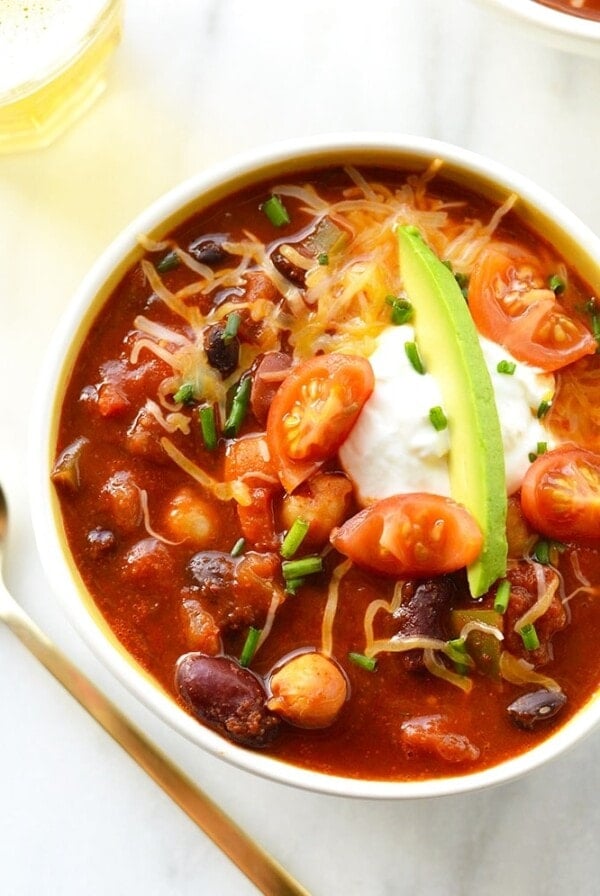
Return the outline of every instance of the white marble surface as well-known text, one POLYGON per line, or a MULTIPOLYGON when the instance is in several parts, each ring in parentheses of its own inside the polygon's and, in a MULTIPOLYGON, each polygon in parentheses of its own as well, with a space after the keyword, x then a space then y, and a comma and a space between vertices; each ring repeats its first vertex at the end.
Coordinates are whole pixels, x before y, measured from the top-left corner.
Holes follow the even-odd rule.
MULTIPOLYGON (((62 616, 36 555, 27 501, 26 423, 41 358, 52 329, 87 267, 122 226, 159 193, 212 162, 272 139, 336 130, 393 130, 440 138, 482 152, 536 179, 600 232, 598 149, 600 142, 600 63, 545 47, 467 0, 370 0, 369 4, 312 0, 293 5, 271 0, 127 0, 125 35, 113 67, 108 91, 86 118, 49 150, 0 159, 0 475, 13 509, 7 577, 14 594, 63 649, 167 751, 316 896, 423 894, 430 896, 524 896, 597 893, 600 864, 596 833, 600 822, 600 731, 545 769, 494 790, 440 800, 401 804, 351 801, 292 790, 225 766, 201 753, 153 718, 100 666, 62 616)), ((9 896, 105 896, 109 894, 249 896, 257 891, 22 648, 9 632, 0 628, 0 892, 9 896)))

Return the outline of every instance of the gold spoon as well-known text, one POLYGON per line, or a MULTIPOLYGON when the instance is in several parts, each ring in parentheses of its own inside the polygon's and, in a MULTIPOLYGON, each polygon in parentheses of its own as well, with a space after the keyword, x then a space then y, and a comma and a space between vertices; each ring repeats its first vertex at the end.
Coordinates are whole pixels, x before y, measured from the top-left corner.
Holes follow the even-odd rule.
POLYGON ((88 679, 71 663, 24 612, 7 590, 2 578, 3 551, 8 525, 8 507, 3 490, 0 485, 0 618, 60 683, 186 813, 266 896, 310 896, 309 892, 296 881, 285 869, 246 834, 157 747, 121 713, 119 709, 88 679))

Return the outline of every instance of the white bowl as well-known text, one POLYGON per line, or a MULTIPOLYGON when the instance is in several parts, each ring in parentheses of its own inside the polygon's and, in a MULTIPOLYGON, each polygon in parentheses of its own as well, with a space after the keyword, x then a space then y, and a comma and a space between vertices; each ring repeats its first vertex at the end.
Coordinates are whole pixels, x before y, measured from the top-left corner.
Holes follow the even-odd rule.
POLYGON ((587 19, 569 13, 565 13, 530 0, 477 0, 481 5, 489 7, 507 18, 524 27, 553 47, 572 52, 596 57, 600 55, 600 22, 587 19))
POLYGON ((500 201, 514 191, 520 196, 522 217, 568 255, 585 278, 600 291, 600 241, 568 210, 525 178, 466 150, 427 139, 387 134, 349 134, 287 142, 246 154, 191 178, 158 200, 121 233, 96 263, 77 291, 54 337, 41 376, 34 411, 31 436, 32 472, 31 500, 36 537, 46 574, 71 622, 102 662, 147 706, 188 740, 233 764, 276 781, 324 793, 366 798, 410 798, 436 796, 473 790, 512 779, 558 755, 592 729, 600 719, 600 699, 593 700, 568 723, 531 751, 484 771, 462 776, 407 782, 356 780, 310 771, 236 746, 194 720, 157 686, 120 645, 89 598, 70 557, 63 533, 57 498, 49 476, 53 460, 61 398, 72 363, 93 317, 126 268, 142 254, 136 237, 142 232, 158 238, 198 209, 251 182, 323 165, 340 163, 417 165, 422 170, 432 159, 443 158, 447 175, 500 201))

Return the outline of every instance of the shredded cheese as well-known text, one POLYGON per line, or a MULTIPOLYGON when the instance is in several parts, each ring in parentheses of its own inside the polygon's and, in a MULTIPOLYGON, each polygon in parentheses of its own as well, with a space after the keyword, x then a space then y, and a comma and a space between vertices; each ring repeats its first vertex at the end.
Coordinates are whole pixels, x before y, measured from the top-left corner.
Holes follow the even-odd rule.
POLYGON ((242 506, 249 506, 252 502, 251 492, 249 488, 237 479, 230 482, 219 482, 209 475, 201 468, 187 457, 167 438, 163 437, 159 442, 167 455, 185 472, 219 501, 228 501, 234 499, 242 506))

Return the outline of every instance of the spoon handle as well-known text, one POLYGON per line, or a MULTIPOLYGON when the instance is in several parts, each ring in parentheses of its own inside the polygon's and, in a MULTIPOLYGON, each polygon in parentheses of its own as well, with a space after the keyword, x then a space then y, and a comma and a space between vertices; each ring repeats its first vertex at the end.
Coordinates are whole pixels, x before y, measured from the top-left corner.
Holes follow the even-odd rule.
POLYGON ((87 678, 61 652, 37 626, 15 601, 6 589, 0 585, 0 617, 28 649, 87 711, 188 815, 239 868, 265 896, 310 896, 309 892, 296 881, 280 864, 257 844, 154 744, 87 678))

